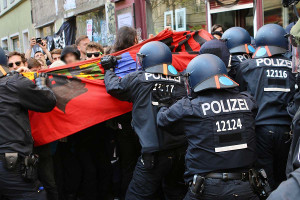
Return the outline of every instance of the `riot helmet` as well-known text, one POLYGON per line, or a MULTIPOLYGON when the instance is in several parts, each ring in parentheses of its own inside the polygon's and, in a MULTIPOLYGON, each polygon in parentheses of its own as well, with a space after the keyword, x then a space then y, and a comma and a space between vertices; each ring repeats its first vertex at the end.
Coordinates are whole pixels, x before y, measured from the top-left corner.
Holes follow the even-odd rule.
POLYGON ((176 69, 172 66, 172 54, 170 48, 164 43, 157 41, 152 41, 143 45, 137 54, 137 64, 141 66, 142 70, 143 70, 150 73, 158 73, 166 75, 176 76, 180 75, 179 74, 176 69))
POLYGON ((239 85, 228 77, 226 67, 223 61, 218 57, 214 55, 210 54, 203 54, 196 57, 189 63, 187 67, 186 72, 189 76, 189 84, 193 92, 199 92, 210 89, 221 89, 237 87, 239 85))
POLYGON ((250 35, 246 29, 239 27, 232 27, 225 31, 221 39, 226 41, 226 44, 231 54, 238 53, 248 53, 248 54, 256 52, 253 46, 251 46, 251 39, 250 35))
POLYGON ((285 54, 288 49, 288 40, 286 32, 280 25, 274 24, 269 24, 262 26, 258 31, 255 38, 257 48, 255 54, 254 52, 253 58, 270 57, 274 55, 285 54))

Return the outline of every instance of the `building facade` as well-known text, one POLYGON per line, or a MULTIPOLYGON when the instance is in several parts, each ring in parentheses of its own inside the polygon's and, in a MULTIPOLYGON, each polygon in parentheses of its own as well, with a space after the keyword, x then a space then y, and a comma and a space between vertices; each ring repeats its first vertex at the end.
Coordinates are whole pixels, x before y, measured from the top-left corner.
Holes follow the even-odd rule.
POLYGON ((32 24, 31 11, 31 7, 30 0, 0 0, 0 31, 1 45, 4 50, 25 52, 29 45, 29 38, 35 35, 35 30, 32 24))

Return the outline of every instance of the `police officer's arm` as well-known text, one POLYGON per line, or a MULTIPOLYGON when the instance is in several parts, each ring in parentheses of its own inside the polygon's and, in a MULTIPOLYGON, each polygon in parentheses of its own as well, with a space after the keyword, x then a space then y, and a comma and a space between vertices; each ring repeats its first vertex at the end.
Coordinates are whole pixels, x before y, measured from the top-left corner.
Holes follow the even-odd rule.
MULTIPOLYGON (((173 124, 174 126, 176 122, 180 121, 183 117, 187 116, 191 116, 193 112, 192 105, 189 99, 188 98, 184 98, 174 103, 170 108, 164 107, 161 108, 157 115, 157 120, 158 126, 165 127, 171 127, 173 124)), ((180 128, 180 126, 176 126, 176 129, 180 128)), ((179 132, 181 131, 183 130, 179 130, 179 132)))
POLYGON ((247 68, 248 64, 249 65, 247 61, 244 61, 244 62, 240 64, 240 68, 236 71, 235 81, 239 84, 239 90, 242 91, 247 91, 247 83, 244 78, 243 75, 243 70, 247 68))
POLYGON ((16 92, 19 99, 20 104, 26 109, 38 112, 50 112, 56 105, 56 98, 54 94, 49 88, 45 87, 41 88, 39 87, 34 83, 28 79, 19 74, 14 74, 10 82, 10 88, 16 92))
POLYGON ((104 80, 107 92, 108 93, 112 96, 118 99, 123 101, 127 101, 131 102, 131 96, 135 94, 131 94, 130 90, 134 87, 133 80, 134 82, 135 77, 130 74, 128 74, 124 77, 122 78, 118 77, 115 73, 109 70, 107 70, 105 74, 105 76, 104 80))

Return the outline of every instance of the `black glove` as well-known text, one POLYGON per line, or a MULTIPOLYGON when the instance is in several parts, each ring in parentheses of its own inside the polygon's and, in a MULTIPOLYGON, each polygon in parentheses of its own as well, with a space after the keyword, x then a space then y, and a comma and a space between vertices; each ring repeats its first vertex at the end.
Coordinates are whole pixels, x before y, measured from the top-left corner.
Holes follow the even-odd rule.
POLYGON ((43 88, 47 87, 46 85, 48 77, 46 73, 39 73, 39 74, 38 76, 36 72, 34 75, 35 82, 36 84, 39 88, 43 88))
POLYGON ((117 58, 114 56, 108 55, 101 58, 101 64, 105 71, 112 69, 114 69, 117 63, 117 58))
POLYGON ((172 94, 170 90, 168 91, 158 88, 155 89, 157 90, 153 90, 152 95, 154 101, 158 102, 158 107, 167 107, 171 106, 174 102, 173 97, 172 99, 172 94))

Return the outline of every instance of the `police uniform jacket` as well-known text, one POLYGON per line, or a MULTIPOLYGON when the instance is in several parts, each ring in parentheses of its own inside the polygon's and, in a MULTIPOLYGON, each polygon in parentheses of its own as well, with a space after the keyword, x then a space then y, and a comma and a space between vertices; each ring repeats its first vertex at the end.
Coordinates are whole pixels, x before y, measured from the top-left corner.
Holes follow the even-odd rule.
POLYGON ((248 54, 232 54, 231 57, 230 67, 230 71, 228 73, 229 76, 235 80, 236 80, 237 72, 239 71, 240 65, 243 62, 249 59, 250 57, 250 55, 248 54))
POLYGON ((241 168, 248 168, 252 166, 256 158, 255 151, 255 140, 254 121, 256 106, 252 97, 246 93, 239 93, 237 88, 226 90, 211 90, 201 93, 196 97, 192 99, 184 98, 178 101, 169 108, 165 107, 161 108, 157 116, 158 125, 164 127, 179 130, 183 130, 187 137, 188 141, 188 148, 186 156, 186 171, 185 176, 188 183, 196 173, 204 176, 209 173, 219 171, 241 168))
POLYGON ((258 107, 258 113, 256 119, 256 125, 290 125, 291 119, 287 111, 287 106, 292 100, 295 93, 295 77, 292 73, 292 62, 284 56, 274 56, 269 58, 258 58, 246 61, 241 64, 241 74, 238 81, 240 85, 246 85, 247 90, 255 99, 257 103, 258 107))
POLYGON ((150 153, 179 147, 186 144, 185 137, 183 133, 179 136, 175 136, 157 127, 156 119, 158 110, 158 107, 153 105, 152 91, 161 88, 166 90, 170 90, 175 98, 180 98, 187 95, 183 77, 182 76, 174 77, 157 74, 149 73, 142 71, 138 71, 128 74, 124 78, 119 78, 114 72, 108 71, 105 74, 105 83, 107 92, 111 95, 123 101, 133 102, 132 117, 132 125, 139 138, 142 149, 142 153, 150 153))
POLYGON ((33 142, 28 114, 28 110, 39 112, 49 112, 55 107, 56 103, 56 99, 54 94, 51 90, 47 88, 41 89, 31 81, 20 74, 16 73, 13 75, 0 78, 0 154, 16 152, 23 156, 31 153, 33 146, 33 142))

